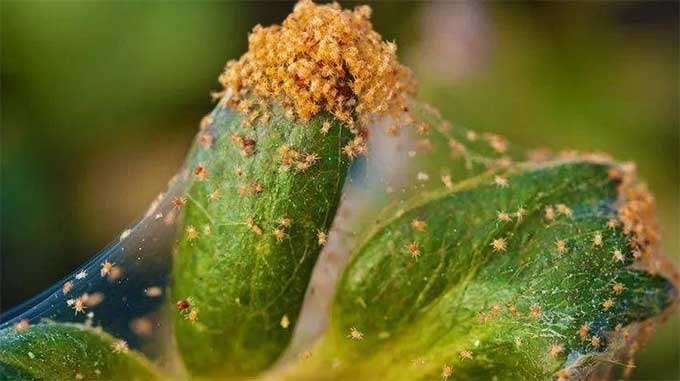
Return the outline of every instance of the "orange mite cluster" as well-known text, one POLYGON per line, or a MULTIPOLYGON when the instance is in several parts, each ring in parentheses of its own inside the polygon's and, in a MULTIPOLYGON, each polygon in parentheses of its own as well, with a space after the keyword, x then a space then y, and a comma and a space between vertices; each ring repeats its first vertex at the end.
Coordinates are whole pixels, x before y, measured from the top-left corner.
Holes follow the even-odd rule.
POLYGON ((282 24, 268 27, 256 26, 249 37, 249 50, 237 61, 228 62, 224 72, 219 79, 226 91, 232 91, 228 101, 231 106, 245 113, 255 113, 252 98, 280 100, 290 116, 296 116, 305 121, 324 110, 353 127, 357 116, 362 123, 367 122, 371 114, 389 113, 396 116, 407 110, 407 95, 415 92, 415 85, 409 70, 398 62, 395 43, 383 41, 380 35, 373 30, 370 19, 371 9, 367 6, 357 7, 354 11, 342 10, 338 4, 316 5, 312 1, 303 0, 297 4, 293 12, 282 24))

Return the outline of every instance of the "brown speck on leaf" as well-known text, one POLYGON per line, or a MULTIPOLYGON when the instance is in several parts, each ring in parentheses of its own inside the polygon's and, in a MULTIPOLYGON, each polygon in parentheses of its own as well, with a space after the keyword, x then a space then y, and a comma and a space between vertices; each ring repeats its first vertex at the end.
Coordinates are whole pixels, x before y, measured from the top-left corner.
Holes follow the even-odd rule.
POLYGON ((473 358, 473 353, 470 351, 467 350, 460 352, 460 358, 464 360, 472 360, 473 358))
POLYGON ((566 241, 562 239, 555 241, 555 245, 557 249, 557 250, 560 254, 564 254, 566 251, 566 241))
POLYGON ((578 332, 578 334, 581 339, 585 339, 586 338, 588 334, 590 329, 590 325, 588 324, 582 324, 578 332))
POLYGON ((531 316, 537 318, 541 316, 541 308, 539 304, 533 304, 530 308, 530 312, 531 316))

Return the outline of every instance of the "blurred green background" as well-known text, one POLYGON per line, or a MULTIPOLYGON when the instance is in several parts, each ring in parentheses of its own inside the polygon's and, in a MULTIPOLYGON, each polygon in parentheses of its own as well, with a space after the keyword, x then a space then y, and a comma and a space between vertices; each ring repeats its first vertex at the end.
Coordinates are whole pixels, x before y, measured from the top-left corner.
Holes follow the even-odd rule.
MULTIPOLYGON (((256 24, 279 23, 293 7, 289 2, 19 2, 3 1, 1 13, 1 163, 1 307, 3 311, 25 300, 69 273, 142 215, 149 203, 165 186, 182 161, 202 116, 212 108, 208 91, 220 89, 216 79, 228 59, 236 58, 245 50, 247 32, 256 24)), ((524 146, 608 151, 620 160, 634 160, 657 196, 666 252, 679 262, 679 144, 678 2, 444 3, 378 2, 373 4, 375 28, 387 39, 398 42, 401 59, 413 68, 420 82, 421 97, 436 105, 450 121, 475 129, 497 132, 524 146)), ((637 380, 679 380, 678 318, 674 318, 662 328, 638 358, 637 380)))

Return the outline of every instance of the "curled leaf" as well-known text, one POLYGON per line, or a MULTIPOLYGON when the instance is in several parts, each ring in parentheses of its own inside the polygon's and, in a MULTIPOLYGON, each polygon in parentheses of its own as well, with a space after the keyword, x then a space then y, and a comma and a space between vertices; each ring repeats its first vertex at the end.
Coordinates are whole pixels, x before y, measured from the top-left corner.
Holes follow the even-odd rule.
POLYGON ((173 300, 178 303, 175 322, 177 340, 185 365, 196 375, 234 376, 254 373, 270 365, 285 348, 290 339, 316 258, 320 250, 318 232, 327 231, 335 213, 349 162, 340 155, 350 136, 349 130, 334 120, 319 116, 306 123, 288 120, 279 109, 273 109, 269 121, 253 129, 242 125, 243 115, 224 107, 217 107, 209 127, 201 133, 210 138, 210 146, 197 145, 192 157, 186 195, 183 228, 180 232, 174 273, 173 300), (332 127, 326 134, 322 130, 323 123, 330 123, 332 127), (281 325, 283 317, 290 323, 281 325))
MULTIPOLYGON (((428 380, 453 376, 457 380, 583 378, 631 360, 643 331, 649 329, 650 319, 661 314, 676 299, 677 291, 668 279, 656 273, 656 235, 653 224, 653 199, 635 180, 631 169, 599 156, 572 155, 541 162, 524 162, 498 166, 483 153, 475 161, 488 164, 485 171, 468 164, 470 176, 395 203, 357 244, 350 263, 339 283, 328 328, 310 359, 291 371, 289 379, 342 380, 428 380)), ((461 145, 458 149, 462 162, 473 159, 477 153, 461 145)), ((447 130, 449 136, 461 131, 447 130)))

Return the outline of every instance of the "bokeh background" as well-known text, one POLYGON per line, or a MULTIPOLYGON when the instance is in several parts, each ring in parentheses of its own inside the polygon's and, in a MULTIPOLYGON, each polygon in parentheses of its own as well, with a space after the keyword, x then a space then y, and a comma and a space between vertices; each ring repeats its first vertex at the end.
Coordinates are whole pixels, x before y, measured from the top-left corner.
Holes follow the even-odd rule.
MULTIPOLYGON (((245 50, 247 32, 256 24, 280 23, 294 5, 288 2, 47 2, 1 2, 1 259, 0 308, 4 311, 49 286, 73 270, 139 217, 181 164, 200 120, 212 107, 209 91, 220 89, 216 79, 228 59, 236 58, 245 50)), ((679 263, 679 197, 679 11, 677 2, 562 2, 558 3, 378 2, 373 5, 375 27, 386 39, 396 40, 402 60, 413 69, 420 81, 420 96, 438 107, 451 122, 503 134, 512 141, 528 147, 570 148, 608 151, 620 160, 634 160, 657 197, 664 236, 664 250, 679 263)), ((636 380, 676 380, 680 378, 679 326, 677 317, 662 328, 639 357, 636 380)))

